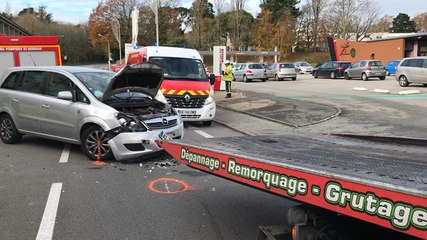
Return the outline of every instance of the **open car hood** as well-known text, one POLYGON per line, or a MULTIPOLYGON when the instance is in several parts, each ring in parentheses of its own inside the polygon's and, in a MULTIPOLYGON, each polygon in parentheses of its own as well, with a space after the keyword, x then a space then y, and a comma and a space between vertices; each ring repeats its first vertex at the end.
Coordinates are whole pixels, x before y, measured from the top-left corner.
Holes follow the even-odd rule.
POLYGON ((102 102, 107 99, 111 96, 120 92, 124 92, 129 91, 133 92, 138 91, 144 92, 153 98, 155 97, 158 91, 163 80, 163 74, 164 70, 162 66, 158 64, 154 63, 147 62, 143 62, 132 65, 127 65, 116 74, 111 80, 106 90, 101 99, 102 102))

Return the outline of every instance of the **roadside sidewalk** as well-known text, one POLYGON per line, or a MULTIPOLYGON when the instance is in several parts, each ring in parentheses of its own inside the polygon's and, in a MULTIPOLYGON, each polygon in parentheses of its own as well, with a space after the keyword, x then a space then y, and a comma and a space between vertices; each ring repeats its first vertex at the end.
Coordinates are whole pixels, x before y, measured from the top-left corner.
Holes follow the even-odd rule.
POLYGON ((246 92, 234 91, 232 94, 232 98, 225 98, 225 91, 215 91, 215 95, 216 103, 218 107, 250 115, 255 117, 264 119, 279 123, 296 128, 311 125, 329 120, 340 115, 341 111, 342 110, 335 107, 317 103, 279 97, 251 92, 246 92))

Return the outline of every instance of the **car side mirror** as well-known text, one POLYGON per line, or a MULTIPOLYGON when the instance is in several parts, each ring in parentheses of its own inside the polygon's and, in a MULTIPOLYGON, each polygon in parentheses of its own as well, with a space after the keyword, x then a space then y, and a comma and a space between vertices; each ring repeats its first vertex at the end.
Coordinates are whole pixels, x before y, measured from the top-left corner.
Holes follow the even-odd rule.
POLYGON ((69 100, 73 100, 73 95, 71 91, 61 91, 57 93, 57 97, 58 99, 69 100))
POLYGON ((215 74, 211 73, 209 76, 209 80, 211 85, 214 85, 215 83, 215 74))

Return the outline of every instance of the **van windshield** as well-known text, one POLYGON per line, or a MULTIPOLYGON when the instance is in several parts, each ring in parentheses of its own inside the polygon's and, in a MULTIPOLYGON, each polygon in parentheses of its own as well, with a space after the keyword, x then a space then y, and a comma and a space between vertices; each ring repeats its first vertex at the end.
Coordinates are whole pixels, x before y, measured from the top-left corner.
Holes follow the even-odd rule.
POLYGON ((164 78, 172 80, 191 80, 204 81, 208 81, 205 70, 204 65, 201 60, 197 59, 178 58, 168 57, 150 57, 149 61, 160 64, 164 67, 164 78))

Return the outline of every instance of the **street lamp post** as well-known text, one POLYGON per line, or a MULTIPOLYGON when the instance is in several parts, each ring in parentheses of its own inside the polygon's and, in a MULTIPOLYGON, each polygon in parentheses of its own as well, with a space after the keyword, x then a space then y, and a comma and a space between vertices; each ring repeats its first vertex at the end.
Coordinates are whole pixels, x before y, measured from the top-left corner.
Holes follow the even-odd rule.
POLYGON ((98 34, 98 36, 103 37, 104 37, 107 42, 108 52, 107 58, 108 60, 108 69, 111 70, 111 61, 110 63, 111 58, 110 45, 109 41, 107 37, 102 35, 103 34, 98 34))

